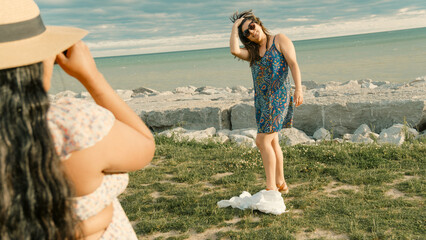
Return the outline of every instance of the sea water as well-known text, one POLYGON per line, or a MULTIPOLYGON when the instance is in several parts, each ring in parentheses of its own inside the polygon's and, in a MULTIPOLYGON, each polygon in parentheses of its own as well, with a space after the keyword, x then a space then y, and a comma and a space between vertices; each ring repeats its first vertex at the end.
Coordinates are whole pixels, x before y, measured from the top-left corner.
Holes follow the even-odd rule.
MULTIPOLYGON (((375 81, 406 82, 426 75, 426 28, 402 30, 308 40, 294 41, 299 65, 303 81, 314 81, 321 83, 332 81, 341 82, 370 78, 375 81)), ((236 60, 230 53, 229 47, 221 48, 162 53, 96 58, 96 64, 114 89, 135 89, 141 87, 146 87, 161 91, 171 91, 178 87, 192 85, 198 87, 204 86, 223 87, 241 86, 252 87, 251 73, 248 62, 236 60)), ((52 81, 51 94, 66 90, 77 92, 85 90, 81 84, 67 75, 55 65, 52 81)))

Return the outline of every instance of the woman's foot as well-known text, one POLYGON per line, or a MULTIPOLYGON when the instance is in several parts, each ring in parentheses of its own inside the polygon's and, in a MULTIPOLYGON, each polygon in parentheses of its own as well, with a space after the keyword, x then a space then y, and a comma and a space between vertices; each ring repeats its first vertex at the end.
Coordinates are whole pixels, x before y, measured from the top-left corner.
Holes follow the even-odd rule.
POLYGON ((278 191, 284 194, 288 194, 289 193, 289 189, 286 183, 286 182, 282 183, 281 185, 277 184, 278 191))

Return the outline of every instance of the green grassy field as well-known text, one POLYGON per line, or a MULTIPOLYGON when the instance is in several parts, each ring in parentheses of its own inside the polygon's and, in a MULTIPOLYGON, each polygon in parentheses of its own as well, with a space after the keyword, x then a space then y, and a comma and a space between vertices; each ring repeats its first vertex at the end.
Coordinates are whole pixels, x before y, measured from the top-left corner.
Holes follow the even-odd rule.
POLYGON ((253 194, 265 188, 265 177, 261 158, 257 149, 250 149, 230 144, 184 142, 180 143, 163 137, 156 137, 157 151, 151 165, 144 169, 130 174, 130 181, 127 191, 121 195, 121 202, 140 239, 424 239, 426 214, 424 203, 426 140, 413 141, 402 146, 324 143, 313 146, 300 145, 292 147, 283 145, 285 176, 291 192, 283 196, 288 212, 278 216, 266 214, 256 211, 217 207, 217 202, 240 194, 244 190, 253 194))

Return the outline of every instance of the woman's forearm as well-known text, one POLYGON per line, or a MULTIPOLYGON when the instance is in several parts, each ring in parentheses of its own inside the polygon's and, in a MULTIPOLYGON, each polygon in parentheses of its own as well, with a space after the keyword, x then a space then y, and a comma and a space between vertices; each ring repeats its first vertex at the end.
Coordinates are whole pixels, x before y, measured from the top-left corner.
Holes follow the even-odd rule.
POLYGON ((238 54, 240 50, 239 41, 238 30, 238 26, 234 25, 231 32, 230 41, 230 50, 233 55, 234 55, 238 54))
POLYGON ((107 82, 101 73, 98 72, 91 77, 97 78, 96 81, 83 81, 85 87, 91 95, 97 104, 107 109, 113 113, 116 119, 117 119, 133 128, 148 138, 153 139, 152 133, 137 114, 123 101, 107 82))
POLYGON ((301 77, 301 75, 299 67, 297 63, 289 65, 293 79, 295 86, 296 90, 300 89, 301 90, 302 90, 301 77))

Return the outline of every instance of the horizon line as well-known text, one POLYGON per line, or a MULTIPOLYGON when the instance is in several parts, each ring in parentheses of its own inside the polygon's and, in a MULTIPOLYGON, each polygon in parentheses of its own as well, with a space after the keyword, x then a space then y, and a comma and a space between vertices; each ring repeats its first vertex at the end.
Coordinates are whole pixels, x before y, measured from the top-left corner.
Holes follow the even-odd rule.
MULTIPOLYGON (((189 49, 185 50, 167 51, 163 51, 147 53, 128 54, 116 55, 105 56, 93 57, 96 59, 108 58, 119 57, 127 57, 131 56, 150 55, 163 54, 176 53, 187 52, 198 51, 209 50, 227 48, 230 46, 225 46, 223 47, 201 48, 189 49)), ((414 28, 409 28, 393 30, 386 30, 374 32, 358 33, 353 34, 333 35, 326 37, 316 37, 312 38, 300 39, 293 40, 293 42, 298 42, 314 40, 326 39, 339 38, 354 36, 366 35, 371 34, 402 31, 419 29, 426 28, 426 27, 412 27, 414 28)))

